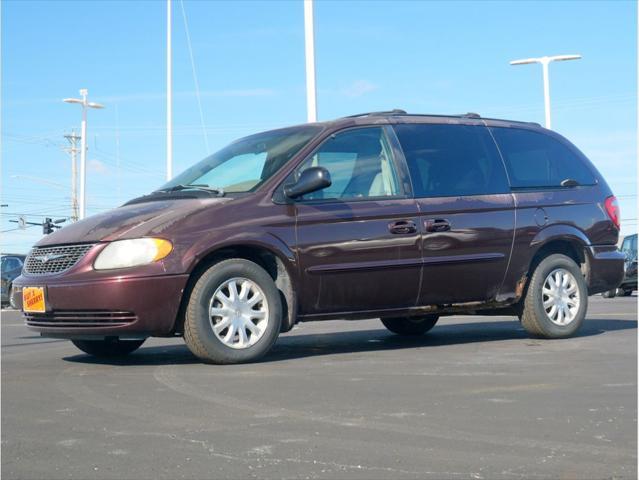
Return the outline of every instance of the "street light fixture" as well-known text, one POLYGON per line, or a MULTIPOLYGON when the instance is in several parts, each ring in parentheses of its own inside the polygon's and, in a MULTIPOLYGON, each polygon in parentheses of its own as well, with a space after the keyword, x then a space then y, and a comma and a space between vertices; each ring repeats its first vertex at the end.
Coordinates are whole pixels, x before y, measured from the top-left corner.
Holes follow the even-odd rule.
POLYGON ((69 103, 80 104, 82 108, 81 139, 80 180, 79 218, 81 219, 85 218, 86 210, 86 191, 85 187, 86 181, 86 163, 87 141, 87 108, 101 109, 105 107, 101 104, 87 101, 88 91, 87 89, 81 89, 79 92, 82 98, 81 99, 71 98, 62 99, 64 102, 69 103))
POLYGON ((581 59, 583 56, 575 54, 576 55, 565 55, 547 56, 535 58, 522 59, 511 61, 509 65, 522 65, 526 64, 539 63, 542 65, 544 89, 545 122, 546 128, 551 129, 550 102, 549 81, 548 70, 548 65, 554 61, 564 61, 581 59))

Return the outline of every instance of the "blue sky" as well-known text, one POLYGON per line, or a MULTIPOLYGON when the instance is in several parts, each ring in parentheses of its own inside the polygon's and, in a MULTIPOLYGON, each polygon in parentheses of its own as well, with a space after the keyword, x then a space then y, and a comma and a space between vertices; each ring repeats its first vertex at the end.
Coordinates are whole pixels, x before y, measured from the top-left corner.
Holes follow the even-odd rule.
MULTIPOLYGON (((509 59, 580 52, 583 60, 550 65, 553 128, 568 137, 594 161, 620 199, 625 234, 637 230, 636 1, 583 2, 458 2, 339 2, 319 1, 314 5, 319 120, 372 110, 402 108, 410 112, 447 113, 477 112, 483 115, 543 122, 543 98, 540 66, 509 66, 509 59)), ((28 220, 39 221, 43 215, 59 218, 70 215, 70 162, 62 135, 79 126, 80 107, 61 103, 63 97, 78 96, 78 88, 88 88, 90 99, 106 104, 106 110, 89 112, 88 214, 106 210, 163 184, 165 159, 165 3, 161 1, 119 2, 6 1, 2 2, 2 200, 1 251, 25 251, 42 236, 40 227, 13 231, 15 214, 26 213, 28 220), (38 177, 61 185, 46 184, 14 175, 38 177), (115 168, 119 152, 121 169, 115 168)), ((200 88, 206 136, 212 152, 239 136, 306 121, 302 1, 254 2, 184 1, 200 88)), ((208 154, 200 120, 180 1, 174 0, 174 116, 176 173, 208 154)))

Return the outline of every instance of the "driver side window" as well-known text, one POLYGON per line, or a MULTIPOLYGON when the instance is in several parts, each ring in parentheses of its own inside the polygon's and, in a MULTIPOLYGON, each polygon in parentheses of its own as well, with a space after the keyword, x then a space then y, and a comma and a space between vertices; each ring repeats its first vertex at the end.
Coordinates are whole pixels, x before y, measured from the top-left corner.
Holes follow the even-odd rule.
POLYGON ((331 185, 324 189, 303 196, 301 200, 344 199, 383 197, 395 196, 399 194, 399 183, 391 151, 382 128, 378 127, 355 129, 336 134, 322 144, 318 150, 297 168, 296 179, 303 170, 312 167, 320 166, 327 169, 331 177, 331 185))

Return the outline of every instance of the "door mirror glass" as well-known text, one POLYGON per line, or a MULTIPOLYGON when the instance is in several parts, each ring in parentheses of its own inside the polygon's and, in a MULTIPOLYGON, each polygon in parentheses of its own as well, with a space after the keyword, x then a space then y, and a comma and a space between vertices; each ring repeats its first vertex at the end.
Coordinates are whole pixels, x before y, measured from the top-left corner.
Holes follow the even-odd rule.
POLYGON ((307 168, 300 173, 299 178, 295 183, 284 187, 284 192, 287 197, 294 199, 304 195, 310 193, 323 189, 331 185, 331 179, 330 174, 326 168, 318 166, 307 168))

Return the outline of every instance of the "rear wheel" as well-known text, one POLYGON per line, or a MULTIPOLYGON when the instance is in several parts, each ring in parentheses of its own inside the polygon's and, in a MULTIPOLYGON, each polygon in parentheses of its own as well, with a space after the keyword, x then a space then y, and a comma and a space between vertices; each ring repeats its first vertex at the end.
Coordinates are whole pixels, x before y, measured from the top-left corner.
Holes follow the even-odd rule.
POLYGON ((571 258, 561 254, 554 254, 543 259, 535 269, 530 281, 524 303, 523 313, 521 319, 522 325, 532 336, 547 338, 561 338, 573 335, 583 323, 587 309, 588 295, 586 283, 580 268, 571 258))
POLYGON ((610 291, 603 292, 602 295, 605 298, 612 298, 616 296, 616 290, 608 290, 610 291))
POLYGON ((115 338, 114 339, 94 340, 72 340, 72 342, 77 348, 90 355, 102 358, 124 356, 136 350, 143 344, 145 340, 122 340, 115 338))
POLYGON ((185 315, 184 330, 184 339, 191 352, 205 362, 218 364, 241 363, 255 360, 268 352, 277 339, 281 326, 282 308, 279 292, 272 278, 265 270, 255 263, 244 259, 228 259, 215 264, 205 271, 197 281, 190 295, 185 315))
POLYGON ((633 290, 631 289, 627 289, 623 291, 623 295, 626 296, 631 296, 633 292, 633 290))
POLYGON ((417 317, 385 318, 380 319, 387 329, 396 334, 407 336, 417 336, 426 333, 434 327, 438 320, 439 316, 434 314, 417 317))

